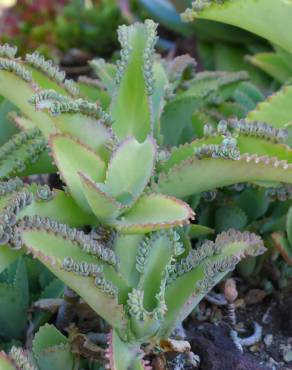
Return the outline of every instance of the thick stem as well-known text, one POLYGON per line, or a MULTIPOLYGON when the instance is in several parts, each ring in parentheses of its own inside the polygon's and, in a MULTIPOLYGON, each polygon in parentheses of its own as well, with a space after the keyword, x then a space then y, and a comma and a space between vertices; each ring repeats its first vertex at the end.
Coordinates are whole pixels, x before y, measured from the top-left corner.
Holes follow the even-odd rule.
POLYGON ((135 345, 122 341, 118 335, 115 331, 114 331, 109 334, 108 339, 108 348, 106 351, 106 357, 108 361, 108 369, 115 370, 151 370, 148 366, 147 362, 143 361, 142 357, 142 352, 140 349, 139 345, 135 345))

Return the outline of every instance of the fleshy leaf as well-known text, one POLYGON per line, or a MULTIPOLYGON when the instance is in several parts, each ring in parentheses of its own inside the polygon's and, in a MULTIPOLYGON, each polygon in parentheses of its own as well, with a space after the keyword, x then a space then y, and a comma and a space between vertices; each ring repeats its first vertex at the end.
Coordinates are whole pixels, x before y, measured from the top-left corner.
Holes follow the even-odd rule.
POLYGON ((158 183, 158 190, 163 193, 179 197, 183 197, 220 187, 231 185, 237 183, 246 182, 263 181, 292 183, 292 166, 285 161, 281 161, 274 157, 251 155, 245 154, 238 160, 233 160, 218 158, 209 158, 197 160, 196 156, 191 157, 170 169, 168 173, 160 175, 158 183))
POLYGON ((131 235, 123 234, 118 233, 115 239, 114 244, 114 250, 116 254, 120 261, 120 266, 119 271, 124 278, 127 282, 129 286, 134 287, 137 285, 139 278, 139 274, 136 268, 136 256, 139 245, 144 236, 143 234, 135 234, 131 235))
POLYGON ((225 231, 232 228, 233 229, 243 230, 247 223, 247 217, 246 215, 241 208, 234 206, 230 206, 226 205, 222 207, 221 207, 216 210, 215 220, 216 228, 216 232, 219 233, 223 231, 225 231))
POLYGON ((146 20, 144 24, 134 24, 130 26, 121 26, 118 31, 119 38, 122 48, 121 55, 121 59, 118 64, 116 78, 116 88, 113 95, 113 101, 111 107, 112 116, 114 120, 113 129, 119 139, 123 139, 129 136, 133 136, 140 141, 144 141, 151 132, 153 128, 153 123, 151 101, 149 97, 153 92, 153 73, 152 69, 153 65, 153 60, 154 46, 156 42, 156 26, 152 20, 146 20))
POLYGON ((287 233, 289 242, 292 247, 292 207, 290 207, 290 208, 287 215, 287 233))
POLYGON ((58 330, 52 325, 47 324, 40 328, 40 329, 36 334, 33 343, 33 351, 35 355, 37 355, 46 348, 61 344, 68 344, 69 342, 67 338, 58 330))
POLYGON ((4 99, 0 104, 0 120, 1 124, 0 131, 1 134, 0 139, 0 145, 2 145, 10 139, 13 135, 17 133, 17 128, 12 123, 10 117, 10 112, 12 112, 16 107, 8 101, 4 99))
POLYGON ((278 54, 270 52, 263 53, 259 53, 255 55, 248 57, 248 61, 260 68, 279 82, 284 83, 291 77, 292 71, 278 54))
POLYGON ((39 129, 36 128, 18 133, 14 136, 1 147, 0 154, 0 178, 6 178, 13 175, 21 173, 25 170, 28 164, 35 162, 46 149, 46 141, 43 137, 39 129))
POLYGON ((84 195, 83 194, 81 181, 78 172, 83 172, 91 177, 95 182, 103 182, 105 175, 105 163, 100 157, 91 150, 71 137, 59 135, 53 135, 50 140, 50 145, 52 149, 54 158, 60 172, 73 196, 81 208, 89 212, 91 211, 84 195))
POLYGON ((175 257, 183 252, 182 245, 175 238, 179 239, 178 234, 166 231, 161 231, 152 234, 148 239, 147 237, 141 242, 137 257, 137 268, 141 275, 138 287, 140 290, 144 291, 143 305, 147 311, 151 312, 159 305, 164 298, 159 295, 164 279, 166 279, 167 272, 167 268, 175 257), (179 251, 176 249, 182 249, 179 251))
POLYGON ((166 293, 166 304, 168 309, 166 315, 163 325, 162 332, 168 336, 174 324, 182 321, 187 317, 206 294, 210 290, 229 272, 233 270, 238 262, 244 257, 259 255, 265 251, 262 240, 254 234, 247 232, 242 233, 233 229, 218 235, 215 242, 207 241, 200 246, 200 251, 192 250, 186 258, 181 260, 175 268, 170 278, 166 293))
MULTIPOLYGON (((112 297, 95 285, 93 278, 82 276, 72 272, 65 271, 61 266, 66 256, 71 256, 78 263, 84 262, 96 264, 101 262, 93 256, 83 251, 73 242, 68 239, 64 239, 61 235, 50 233, 44 230, 22 227, 20 231, 22 239, 28 250, 35 256, 51 271, 61 280, 75 291, 100 315, 112 325, 117 328, 123 329, 125 326, 125 319, 122 307, 118 305, 116 297, 112 297)), ((116 274, 113 269, 109 266, 104 265, 104 274, 108 277, 114 278, 116 283, 120 286, 124 283, 117 277, 115 278, 116 274)))
POLYGON ((167 146, 180 144, 180 139, 184 129, 192 128, 192 116, 194 111, 198 106, 201 101, 197 98, 186 96, 188 97, 178 98, 168 103, 167 103, 161 116, 161 132, 164 137, 164 145, 167 146))
POLYGON ((37 360, 40 370, 49 370, 53 368, 57 370, 62 370, 65 368, 69 370, 73 369, 74 362, 74 358, 70 348, 69 342, 67 338, 62 334, 52 325, 47 324, 41 328, 35 336, 33 343, 33 352, 37 360))
POLYGON ((10 338, 21 338, 24 334, 26 329, 27 321, 27 310, 28 308, 23 301, 20 293, 18 288, 4 283, 0 283, 0 301, 1 305, 0 316, 0 331, 2 336, 10 338))
POLYGON ((81 180, 84 193, 89 204, 94 214, 95 214, 99 221, 104 222, 114 219, 121 213, 123 209, 123 205, 115 200, 116 199, 109 195, 101 188, 101 184, 96 183, 89 178, 89 177, 82 173, 80 173, 81 180))
POLYGON ((197 0, 193 2, 193 11, 189 9, 184 14, 185 20, 191 20, 197 17, 225 23, 239 27, 263 37, 289 51, 292 52, 292 43, 289 36, 292 31, 291 23, 292 11, 292 5, 290 1, 282 0, 256 0, 227 0, 222 3, 215 0, 197 0))
POLYGON ((123 233, 145 233, 156 230, 181 225, 189 222, 189 219, 193 218, 194 216, 193 210, 185 203, 175 198, 160 194, 152 193, 154 194, 146 194, 141 197, 129 211, 125 213, 112 223, 113 226, 123 233))
POLYGON ((0 67, 0 95, 4 96, 8 100, 12 103, 18 108, 27 116, 33 121, 34 125, 40 129, 46 137, 47 136, 55 131, 54 125, 50 117, 46 114, 42 112, 36 111, 32 105, 28 101, 29 97, 33 95, 36 91, 36 87, 31 80, 29 81, 24 80, 13 72, 9 72, 4 70, 0 67), (11 89, 11 86, 17 86, 17 89, 11 89))
POLYGON ((77 113, 73 114, 68 113, 64 113, 60 115, 55 117, 56 127, 64 134, 68 134, 78 139, 94 151, 103 158, 105 156, 107 160, 107 152, 104 146, 109 143, 112 138, 112 134, 109 128, 105 127, 105 126, 101 121, 97 121, 95 118, 77 113))
POLYGON ((262 121, 270 124, 275 127, 284 127, 286 124, 291 123, 292 107, 291 109, 292 90, 292 86, 285 86, 285 87, 273 95, 269 96, 264 102, 259 103, 255 110, 251 111, 246 118, 250 121, 262 121))
POLYGON ((251 222, 264 215, 268 208, 269 202, 268 198, 265 193, 265 190, 261 189, 257 189, 249 188, 240 194, 236 202, 237 204, 245 213, 248 217, 250 223, 251 222))
POLYGON ((206 226, 202 225, 194 224, 192 224, 188 226, 188 233, 190 238, 192 239, 215 233, 214 232, 214 229, 212 229, 206 226))
MULTIPOLYGON (((266 139, 262 137, 255 137, 257 136, 239 134, 236 138, 238 148, 242 154, 248 153, 260 156, 278 157, 281 160, 287 160, 288 163, 292 163, 292 150, 289 146, 266 139)), ((166 161, 159 164, 158 165, 160 171, 166 172, 174 166, 178 165, 189 158, 194 153, 196 149, 204 145, 217 144, 222 143, 222 137, 215 135, 210 137, 206 137, 192 141, 192 142, 173 149, 169 157, 166 161)))
POLYGON ((131 204, 140 196, 148 182, 153 171, 156 153, 156 144, 150 136, 142 144, 133 138, 129 138, 122 142, 112 156, 107 171, 105 184, 105 188, 108 194, 126 205, 131 204), (125 194, 130 199, 124 203, 125 194))
POLYGON ((20 256, 24 253, 22 250, 13 250, 7 245, 2 245, 0 248, 0 273, 3 271, 11 264, 20 256))
MULTIPOLYGON (((76 227, 81 227, 85 225, 95 224, 96 220, 95 220, 93 215, 89 215, 79 207, 71 196, 62 191, 58 190, 54 190, 52 193, 52 199, 48 200, 43 200, 39 199, 35 201, 29 206, 24 209, 20 212, 20 217, 38 215, 44 217, 48 217, 62 223, 68 224, 69 226, 76 227)), ((38 189, 31 185, 31 190, 36 196, 38 189)))
POLYGON ((97 75, 103 85, 106 89, 111 96, 113 92, 115 87, 115 83, 116 67, 114 64, 107 63, 102 59, 94 59, 89 62, 89 63, 92 68, 97 75))

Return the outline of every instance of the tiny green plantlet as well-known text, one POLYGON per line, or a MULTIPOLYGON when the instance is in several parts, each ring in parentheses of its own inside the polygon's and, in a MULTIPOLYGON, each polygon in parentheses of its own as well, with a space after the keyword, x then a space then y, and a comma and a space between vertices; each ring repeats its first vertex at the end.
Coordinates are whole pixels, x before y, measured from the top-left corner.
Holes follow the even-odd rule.
MULTIPOLYGON (((207 191, 244 182, 266 187, 292 184, 292 152, 287 142, 288 133, 284 126, 246 120, 214 120, 214 116, 225 118, 232 102, 244 117, 248 108, 264 98, 249 82, 246 73, 194 73, 194 60, 185 56, 168 63, 155 55, 156 23, 148 21, 120 27, 117 33, 122 47, 120 60, 114 65, 98 60, 91 62, 100 80, 83 80, 76 84, 69 80, 52 64, 36 53, 29 55, 22 61, 15 57, 16 49, 5 45, 0 48, 0 93, 19 110, 12 118, 21 131, 6 142, 0 152, 0 254, 2 270, 22 253, 30 253, 40 261, 54 274, 83 298, 112 327, 107 355, 112 370, 150 369, 144 359, 146 343, 150 353, 161 349, 161 341, 169 338, 173 329, 187 317, 210 290, 245 257, 260 255, 265 249, 262 239, 252 233, 230 229, 219 234, 212 240, 206 240, 192 248, 189 235, 210 232, 196 225, 187 226, 194 217, 190 199, 207 191), (17 178, 38 173, 53 173, 57 171, 65 184, 62 190, 52 190, 47 186, 29 185, 17 178), (204 125, 200 115, 208 116, 210 107, 213 111, 211 123, 204 125), (247 90, 251 99, 244 99, 247 90)), ((73 361, 67 350, 68 343, 61 337, 61 361, 73 361)), ((36 345, 37 359, 49 352, 36 345)))

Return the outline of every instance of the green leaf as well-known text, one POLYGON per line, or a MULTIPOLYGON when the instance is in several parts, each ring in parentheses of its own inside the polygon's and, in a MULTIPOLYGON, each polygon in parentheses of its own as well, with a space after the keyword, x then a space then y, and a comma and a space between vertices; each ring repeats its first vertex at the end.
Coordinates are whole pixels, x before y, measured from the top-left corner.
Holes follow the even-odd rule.
POLYGON ((62 334, 52 325, 47 324, 41 328, 35 336, 33 343, 33 353, 37 360, 40 370, 48 370, 53 368, 57 370, 62 370, 66 368, 67 370, 73 369, 74 362, 74 358, 70 348, 69 342, 67 338, 62 334))
POLYGON ((34 125, 40 129, 46 137, 55 131, 54 125, 50 117, 45 113, 37 111, 35 109, 27 100, 36 92, 33 84, 25 81, 11 72, 0 70, 0 95, 4 96, 8 100, 24 113, 27 116, 33 121, 34 125), (10 88, 13 86, 17 86, 17 89, 10 88))
POLYGON ((20 338, 24 335, 27 323, 27 311, 28 307, 24 303, 20 293, 18 289, 14 286, 1 283, 0 286, 0 303, 1 307, 0 314, 0 330, 1 336, 11 338, 20 338))
POLYGON ((108 166, 105 183, 106 192, 111 196, 115 198, 123 204, 127 205, 131 204, 140 196, 148 182, 153 171, 156 153, 156 145, 152 138, 148 137, 142 144, 133 138, 129 138, 122 142, 112 156, 108 166), (123 200, 125 195, 129 195, 129 201, 124 202, 123 200))
POLYGON ((287 215, 287 233, 289 242, 291 247, 292 247, 292 207, 290 207, 290 208, 287 215))
POLYGON ((181 137, 184 129, 187 128, 192 127, 192 116, 194 111, 198 106, 201 101, 197 98, 192 97, 188 97, 178 98, 168 103, 167 103, 161 116, 161 132, 164 138, 164 145, 167 146, 173 145, 177 145, 181 143, 181 137))
POLYGON ((214 232, 214 229, 212 229, 206 226, 202 225, 194 224, 190 224, 187 229, 189 237, 192 239, 198 238, 204 236, 215 233, 214 232))
POLYGON ((157 189, 163 193, 179 197, 183 197, 220 187, 243 182, 266 181, 277 182, 292 183, 292 169, 291 165, 286 163, 282 164, 276 159, 267 156, 245 155, 238 160, 231 160, 219 158, 208 158, 199 160, 194 156, 190 157, 178 165, 171 168, 168 173, 162 173, 159 178, 157 189))
POLYGON ((248 80, 248 74, 244 71, 235 72, 217 71, 208 71, 197 73, 194 79, 190 81, 189 88, 180 95, 178 96, 183 97, 190 96, 194 98, 204 98, 211 101, 221 101, 229 99, 232 95, 239 84, 241 82, 248 80))
POLYGON ((111 113, 114 120, 113 129, 119 139, 123 139, 129 136, 133 136, 140 141, 144 141, 151 132, 153 128, 152 110, 150 97, 148 96, 152 94, 153 82, 153 78, 152 73, 153 63, 152 59, 153 55, 153 50, 156 39, 156 26, 153 21, 148 20, 143 24, 137 23, 130 26, 121 26, 118 31, 119 35, 119 39, 122 45, 121 60, 118 65, 116 79, 117 85, 113 95, 113 99, 111 107, 111 113))
POLYGON ((76 113, 63 113, 60 115, 55 117, 56 127, 64 134, 68 134, 75 138, 79 140, 90 148, 104 159, 108 159, 108 154, 105 145, 109 143, 112 139, 112 135, 109 129, 100 121, 98 121, 92 117, 86 116, 82 114, 76 113))
POLYGON ((159 302, 157 297, 161 289, 162 282, 165 277, 167 267, 171 262, 175 254, 175 240, 173 240, 173 234, 163 231, 152 234, 149 239, 145 239, 145 243, 147 247, 143 245, 143 247, 148 249, 148 251, 144 262, 140 267, 141 277, 138 286, 140 290, 144 291, 143 305, 148 312, 150 312, 154 310, 160 302, 159 302))
POLYGON ((229 271, 234 269, 236 264, 244 257, 260 255, 264 250, 263 243, 260 238, 253 234, 247 232, 243 233, 233 230, 218 235, 213 245, 217 251, 213 253, 204 253, 208 244, 210 249, 210 241, 208 241, 200 247, 202 253, 195 254, 191 250, 192 255, 188 263, 186 260, 182 260, 178 267, 179 271, 183 271, 186 267, 185 273, 181 273, 168 283, 166 293, 166 304, 168 309, 166 315, 161 331, 164 336, 169 334, 175 324, 183 321, 193 310, 204 297, 229 271), (219 269, 218 265, 223 265, 219 269), (220 252, 216 249, 219 248, 220 252))
POLYGON ((7 245, 2 245, 0 248, 0 273, 3 271, 11 264, 20 256, 24 253, 22 250, 13 250, 7 245))
POLYGON ((292 44, 290 36, 292 29, 291 23, 292 11, 292 5, 290 1, 282 0, 275 1, 273 0, 237 0, 233 1, 227 0, 223 4, 216 1, 205 1, 202 10, 196 8, 197 1, 194 2, 194 12, 190 11, 185 13, 185 18, 190 20, 194 17, 216 21, 233 25, 239 27, 263 37, 289 51, 292 52, 292 44))
POLYGON ((132 208, 121 216, 118 219, 111 223, 115 228, 123 233, 144 233, 165 228, 169 228, 187 223, 188 223, 190 218, 193 218, 193 210, 185 203, 175 198, 160 194, 153 193, 141 196, 132 208))
POLYGON ((152 174, 154 166, 156 151, 156 144, 150 136, 144 143, 140 143, 133 138, 129 138, 122 142, 112 156, 107 170, 105 183, 96 183, 90 178, 83 173, 80 173, 81 181, 83 186, 83 190, 88 202, 96 216, 103 222, 114 220, 117 216, 121 214, 125 207, 130 207, 142 193, 152 174))
POLYGON ((111 98, 107 91, 103 90, 100 85, 100 83, 98 80, 87 78, 89 77, 81 78, 79 76, 78 83, 78 87, 80 91, 80 96, 84 99, 95 102, 97 102, 101 105, 104 110, 108 109, 110 102, 111 98))
POLYGON ((16 134, 8 141, 1 147, 0 154, 0 178, 6 178, 10 176, 22 173, 26 169, 27 165, 35 161, 39 158, 40 154, 44 152, 46 148, 46 142, 41 133, 38 129, 33 129, 25 131, 16 134))
MULTIPOLYGON (((238 147, 241 154, 249 153, 254 154, 261 156, 277 157, 281 160, 287 160, 288 163, 292 163, 292 152, 291 148, 286 145, 280 144, 275 143, 259 137, 239 135, 236 138, 238 147)), ((195 152, 196 148, 200 147, 204 145, 214 144, 218 144, 222 143, 222 137, 217 135, 206 138, 198 139, 177 148, 173 148, 168 159, 164 162, 158 164, 159 170, 165 172, 169 171, 173 166, 178 165, 192 156, 195 152)))
POLYGON ((75 200, 77 201, 78 205, 89 213, 91 210, 83 193, 81 181, 78 173, 83 172, 91 177, 95 182, 103 182, 105 175, 105 163, 98 155, 81 143, 70 137, 59 135, 53 135, 50 140, 50 145, 52 149, 53 155, 59 170, 75 200))
POLYGON ((68 344, 69 342, 67 338, 58 330, 56 329, 54 325, 51 325, 47 324, 40 328, 40 329, 36 334, 33 343, 33 351, 35 355, 37 355, 45 349, 56 345, 64 344, 68 344))
POLYGON ((266 52, 264 53, 259 53, 255 55, 248 57, 248 61, 254 65, 260 68, 276 80, 281 83, 285 83, 292 75, 292 71, 288 68, 286 64, 283 60, 280 55, 272 52, 266 52))
POLYGON ((123 234, 118 233, 115 239, 114 244, 114 250, 116 254, 120 261, 120 266, 119 271, 129 286, 133 287, 137 286, 139 278, 139 274, 136 268, 136 257, 138 248, 140 243, 144 236, 143 234, 135 234, 131 235, 123 234))
POLYGON ((93 59, 93 60, 89 62, 90 66, 91 66, 103 85, 106 89, 111 96, 114 92, 115 86, 116 65, 110 63, 106 63, 103 59, 93 59))
POLYGON ((116 199, 112 197, 105 192, 103 184, 99 184, 92 181, 89 177, 82 173, 80 173, 81 180, 83 191, 90 206, 93 212, 96 216, 100 222, 107 222, 114 219, 121 213, 123 209, 123 205, 115 200, 116 199))
MULTIPOLYGON (((44 217, 48 217, 57 221, 68 225, 74 227, 81 227, 85 225, 91 225, 97 223, 93 216, 89 215, 79 207, 71 196, 63 191, 59 190, 54 190, 52 199, 48 201, 44 200, 44 201, 39 200, 35 201, 29 206, 23 209, 20 213, 20 217, 38 215, 44 217)), ((30 187, 31 191, 36 195, 37 190, 34 185, 30 187)))
POLYGON ((2 145, 10 139, 13 135, 17 133, 18 129, 12 124, 11 120, 7 117, 10 112, 14 110, 15 110, 15 106, 8 101, 6 100, 5 100, 0 103, 0 145, 2 145))
MULTIPOLYGON (((61 268, 64 258, 70 255, 76 262, 101 263, 95 257, 85 252, 73 242, 56 234, 51 234, 44 230, 31 229, 23 229, 21 233, 23 241, 29 251, 33 253, 48 269, 67 285, 79 294, 96 312, 113 326, 120 329, 125 328, 125 319, 122 307, 118 305, 116 298, 109 295, 98 288, 94 283, 94 279, 82 276, 72 272, 68 272, 61 268)), ((104 265, 104 273, 107 278, 116 276, 116 274, 112 268, 104 265)), ((117 276, 113 281, 122 287, 123 283, 117 276)))
POLYGON ((25 307, 28 307, 29 303, 29 284, 28 279, 27 270, 24 258, 22 257, 18 259, 18 262, 14 278, 13 286, 18 290, 20 298, 22 302, 25 307))
POLYGON ((55 346, 49 347, 40 352, 36 357, 40 370, 51 370, 52 368, 56 370, 61 370, 65 369, 72 370, 74 369, 74 357, 72 353, 69 345, 59 345, 55 346))
POLYGON ((161 113, 163 109, 165 102, 164 98, 166 90, 168 86, 168 80, 167 75, 162 63, 156 61, 153 66, 154 80, 154 88, 152 97, 153 113, 153 119, 154 123, 153 136, 158 140, 160 133, 160 121, 161 113))
POLYGON ((245 213, 248 217, 249 223, 264 215, 267 210, 269 205, 269 201, 265 193, 265 189, 257 189, 249 188, 240 194, 236 202, 236 203, 245 213))
POLYGON ((51 157, 49 155, 49 151, 47 147, 43 152, 39 154, 39 157, 36 157, 36 161, 34 162, 28 162, 25 169, 19 173, 19 176, 24 177, 34 175, 49 174, 53 174, 57 172, 57 168, 56 167, 52 162, 53 162, 51 157))
POLYGON ((286 86, 278 92, 273 95, 269 96, 264 102, 258 104, 255 110, 250 112, 247 117, 249 121, 262 121, 272 125, 272 126, 280 128, 291 122, 292 109, 291 105, 292 93, 292 86, 286 86))
MULTIPOLYGON (((226 71, 233 72, 244 71, 248 72, 248 74, 252 82, 253 82, 258 86, 262 88, 267 88, 270 84, 270 80, 266 74, 255 67, 249 64, 246 60, 246 55, 249 51, 242 44, 238 44, 238 40, 234 43, 225 43, 219 42, 214 45, 213 50, 214 55, 213 57, 215 64, 214 68, 205 68, 208 69, 215 69, 219 71, 226 71)), ((216 27, 226 27, 226 25, 215 22, 205 20, 201 22, 208 28, 207 24, 216 25, 216 27)), ((236 38, 235 33, 238 32, 242 32, 241 30, 231 26, 230 32, 227 28, 225 33, 232 33, 236 38)), ((245 34, 254 37, 248 33, 245 34)), ((251 42, 255 42, 254 38, 251 42)))
POLYGON ((216 212, 215 218, 216 232, 219 233, 223 231, 225 231, 232 228, 233 229, 243 230, 247 223, 247 217, 246 215, 241 208, 233 206, 224 206, 217 209, 216 212))

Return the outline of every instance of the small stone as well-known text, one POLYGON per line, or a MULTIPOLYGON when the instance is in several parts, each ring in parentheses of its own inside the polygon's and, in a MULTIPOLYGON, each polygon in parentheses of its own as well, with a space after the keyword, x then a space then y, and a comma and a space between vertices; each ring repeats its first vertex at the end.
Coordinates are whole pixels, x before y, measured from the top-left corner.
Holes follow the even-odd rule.
POLYGON ((264 338, 263 340, 266 346, 268 347, 272 344, 273 340, 273 335, 269 334, 267 334, 264 338))
POLYGON ((267 295, 267 293, 263 290, 257 289, 253 289, 248 292, 249 293, 245 296, 245 300, 246 304, 250 305, 255 304, 262 302, 267 295))
POLYGON ((287 361, 287 363, 292 361, 292 350, 291 350, 287 352, 285 354, 284 352, 283 358, 286 363, 287 361))
POLYGON ((254 345, 249 348, 250 352, 254 353, 259 352, 260 348, 259 344, 256 344, 254 345))
POLYGON ((244 307, 245 305, 245 300, 241 298, 239 300, 238 298, 235 302, 235 307, 237 308, 244 307))
POLYGON ((236 324, 236 330, 238 331, 242 331, 244 328, 244 323, 242 322, 240 322, 236 324))

